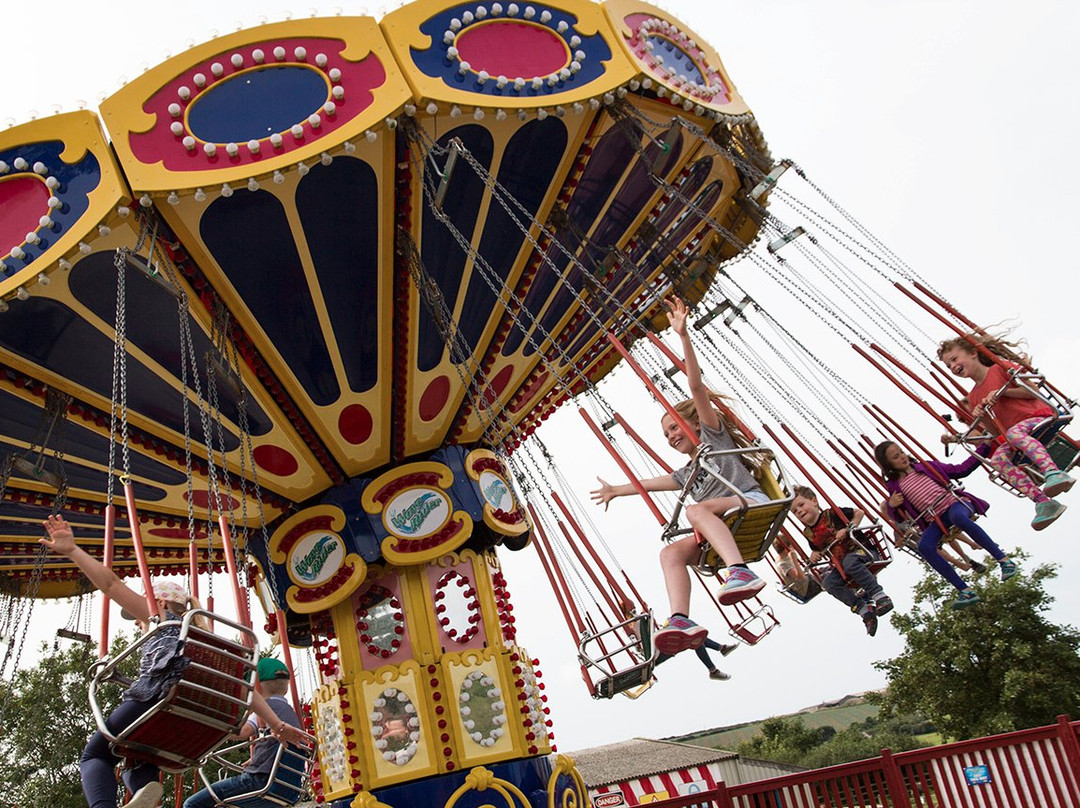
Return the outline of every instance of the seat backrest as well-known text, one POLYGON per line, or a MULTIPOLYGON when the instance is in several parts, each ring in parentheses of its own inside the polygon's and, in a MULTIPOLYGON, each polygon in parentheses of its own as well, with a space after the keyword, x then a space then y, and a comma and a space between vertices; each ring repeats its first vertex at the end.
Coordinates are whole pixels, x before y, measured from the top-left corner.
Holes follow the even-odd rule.
MULTIPOLYGON (((247 628, 215 616, 216 624, 249 635, 250 647, 201 628, 192 622, 199 611, 188 612, 181 626, 178 643, 187 662, 180 679, 140 718, 114 735, 105 728, 102 719, 98 724, 118 756, 148 762, 170 772, 182 771, 196 764, 240 728, 250 708, 257 648, 254 635, 247 628)), ((103 667, 91 683, 91 701, 97 718, 100 713, 96 700, 97 687, 106 680, 118 660, 103 667)))

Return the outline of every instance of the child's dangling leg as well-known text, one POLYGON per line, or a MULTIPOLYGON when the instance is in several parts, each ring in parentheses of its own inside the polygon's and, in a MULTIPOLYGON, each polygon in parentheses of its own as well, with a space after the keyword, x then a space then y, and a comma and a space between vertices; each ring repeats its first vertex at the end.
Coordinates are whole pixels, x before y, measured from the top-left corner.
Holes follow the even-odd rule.
POLYGON ((686 514, 688 522, 715 550, 729 570, 729 575, 718 596, 720 605, 730 605, 755 596, 765 587, 765 583, 747 567, 730 530, 722 517, 723 513, 740 505, 740 500, 734 496, 707 500, 687 507, 686 514))
MULTIPOLYGON (((1030 434, 1044 419, 1036 417, 1024 420, 1012 426, 1006 431, 1005 436, 1008 445, 1023 453, 1044 476, 1043 497, 1048 498, 1069 490, 1075 482, 1073 478, 1059 469, 1042 443, 1030 434)), ((994 457, 1001 453, 1006 463, 1012 466, 1006 447, 1000 447, 994 457)), ((1031 498, 1038 502, 1042 500, 1029 494, 1007 476, 1008 481, 1031 498)), ((1021 477, 1028 476, 1016 469, 1021 477)))
POLYGON ((1066 509, 1065 505, 1052 501, 1048 495, 1060 493, 1073 486, 1073 478, 1057 469, 1044 446, 1028 433, 1043 419, 1033 418, 1017 423, 1006 432, 1007 443, 996 450, 989 460, 991 466, 996 469, 1009 484, 1036 503, 1036 514, 1031 523, 1033 529, 1040 530, 1052 524, 1066 509), (1021 450, 1046 477, 1046 492, 1038 488, 1026 473, 1016 466, 1011 459, 1012 452, 1021 450))

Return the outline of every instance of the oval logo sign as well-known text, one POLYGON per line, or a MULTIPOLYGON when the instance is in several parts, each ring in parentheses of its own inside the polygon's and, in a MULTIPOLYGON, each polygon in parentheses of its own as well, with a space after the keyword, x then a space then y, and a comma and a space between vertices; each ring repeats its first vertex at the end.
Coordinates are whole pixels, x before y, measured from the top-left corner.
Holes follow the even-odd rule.
POLYGON ((423 538, 434 534, 448 521, 452 512, 451 503, 444 493, 434 488, 413 488, 397 494, 386 504, 383 515, 384 526, 392 534, 400 538, 423 538))
POLYGON ((505 480, 499 475, 490 471, 483 471, 480 476, 478 482, 483 498, 492 508, 506 512, 515 511, 516 505, 511 491, 505 480))
POLYGON ((608 793, 609 794, 598 795, 593 798, 593 804, 595 808, 615 808, 615 806, 623 806, 625 802, 623 794, 618 792, 608 793))
POLYGON ((345 549, 343 541, 336 534, 324 531, 315 531, 304 536, 293 546, 289 558, 289 566, 293 579, 303 586, 316 586, 330 579, 338 571, 345 559, 345 549))

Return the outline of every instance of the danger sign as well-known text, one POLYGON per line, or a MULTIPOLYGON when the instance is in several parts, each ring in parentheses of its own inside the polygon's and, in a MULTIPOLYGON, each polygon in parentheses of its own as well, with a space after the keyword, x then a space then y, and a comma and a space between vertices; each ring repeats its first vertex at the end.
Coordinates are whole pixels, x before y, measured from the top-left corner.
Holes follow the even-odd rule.
POLYGON ((616 792, 599 795, 593 798, 593 804, 594 808, 615 808, 615 806, 622 806, 626 803, 622 794, 623 793, 616 792))

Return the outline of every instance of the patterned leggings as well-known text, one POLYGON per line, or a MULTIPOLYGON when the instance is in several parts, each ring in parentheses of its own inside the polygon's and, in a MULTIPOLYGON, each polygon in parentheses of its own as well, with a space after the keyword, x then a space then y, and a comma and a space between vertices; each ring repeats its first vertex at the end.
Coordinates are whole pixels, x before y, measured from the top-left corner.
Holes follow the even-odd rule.
POLYGON ((1043 444, 1031 436, 1030 432, 1045 419, 1038 417, 1033 417, 1017 423, 1006 431, 1005 436, 1007 442, 999 447, 990 458, 990 465, 1001 474, 1005 481, 1029 498, 1037 502, 1045 501, 1049 498, 1034 484, 1030 477, 1012 462, 1011 455, 1018 450, 1028 457, 1038 470, 1045 475, 1058 469, 1043 444))

